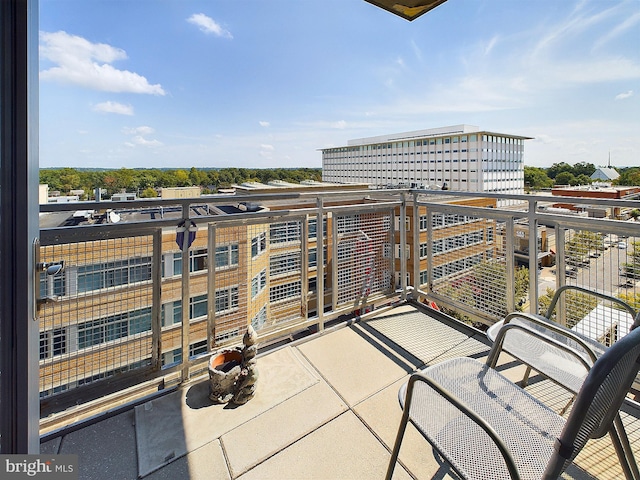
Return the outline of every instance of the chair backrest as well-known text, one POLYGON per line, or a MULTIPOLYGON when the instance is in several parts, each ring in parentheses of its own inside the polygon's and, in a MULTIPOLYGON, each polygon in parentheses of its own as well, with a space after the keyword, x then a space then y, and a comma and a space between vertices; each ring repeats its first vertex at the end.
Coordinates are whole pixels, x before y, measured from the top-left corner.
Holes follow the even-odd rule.
POLYGON ((584 294, 596 297, 617 304, 620 309, 625 310, 630 313, 631 317, 635 319, 634 326, 640 319, 640 312, 636 312, 629 304, 618 298, 599 292, 574 285, 565 285, 557 289, 554 295, 545 314, 546 318, 550 319, 558 301, 563 293, 568 290, 572 290, 584 294))
POLYGON ((615 343, 596 361, 586 378, 577 396, 567 421, 556 446, 556 451, 549 465, 555 475, 559 475, 575 457, 590 438, 600 438, 612 428, 612 423, 620 408, 640 368, 640 328, 637 328, 615 343))

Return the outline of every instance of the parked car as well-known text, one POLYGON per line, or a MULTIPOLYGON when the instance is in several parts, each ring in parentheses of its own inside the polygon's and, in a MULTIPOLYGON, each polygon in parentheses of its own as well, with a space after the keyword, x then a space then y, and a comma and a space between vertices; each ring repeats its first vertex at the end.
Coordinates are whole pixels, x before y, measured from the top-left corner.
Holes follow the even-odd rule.
POLYGON ((620 249, 626 249, 627 246, 626 243, 627 242, 621 241, 619 243, 618 241, 617 247, 620 249))

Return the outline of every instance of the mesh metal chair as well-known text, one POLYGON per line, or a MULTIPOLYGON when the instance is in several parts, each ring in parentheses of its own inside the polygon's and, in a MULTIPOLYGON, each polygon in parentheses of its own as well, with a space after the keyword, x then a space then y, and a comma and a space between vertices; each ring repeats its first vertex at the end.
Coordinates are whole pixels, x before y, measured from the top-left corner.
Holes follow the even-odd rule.
POLYGON ((408 421, 412 422, 418 430, 463 479, 555 479, 566 469, 589 439, 601 437, 609 433, 628 479, 638 478, 637 466, 628 463, 623 451, 628 447, 628 440, 620 436, 621 423, 619 410, 626 395, 640 368, 640 329, 636 329, 613 345, 595 362, 584 380, 568 418, 563 418, 527 392, 510 381, 488 365, 469 358, 455 358, 429 367, 412 375, 407 383, 400 389, 399 398, 403 413, 387 473, 387 479, 391 479, 408 421))
MULTIPOLYGON (((605 345, 581 332, 579 328, 569 329, 550 320, 564 293, 569 290, 610 302, 618 308, 607 309, 599 323, 609 323, 608 329, 617 328, 617 336, 623 336, 640 324, 640 314, 622 300, 577 286, 567 285, 557 290, 544 316, 518 312, 511 313, 503 320, 490 327, 487 332, 488 339, 497 344, 488 360, 490 366, 495 367, 502 351, 506 352, 528 366, 521 384, 526 386, 532 369, 560 385, 575 394, 579 390, 590 367, 608 349, 605 345)), ((604 325, 599 325, 601 330, 605 330, 604 325)))

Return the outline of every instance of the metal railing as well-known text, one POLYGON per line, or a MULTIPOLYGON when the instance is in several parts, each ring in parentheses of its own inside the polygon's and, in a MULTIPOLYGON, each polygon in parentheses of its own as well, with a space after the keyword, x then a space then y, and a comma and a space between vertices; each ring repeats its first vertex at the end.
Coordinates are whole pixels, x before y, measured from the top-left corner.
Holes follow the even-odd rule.
MULTIPOLYGON (((119 394, 120 403, 131 397, 131 388, 147 392, 184 382, 206 370, 209 353, 239 343, 249 324, 257 331, 262 345, 305 331, 322 331, 328 323, 345 316, 361 315, 401 299, 420 299, 466 321, 491 325, 516 308, 537 312, 549 292, 569 283, 624 297, 637 308, 640 274, 640 223, 550 213, 542 209, 556 200, 552 197, 522 196, 439 191, 373 190, 301 194, 203 197, 195 199, 43 205, 41 211, 61 216, 62 223, 74 223, 75 210, 94 223, 41 229, 38 265, 64 264, 62 271, 36 271, 40 329, 40 384, 43 425, 55 425, 72 406, 119 394)), ((575 199, 576 205, 594 205, 619 212, 640 207, 640 202, 575 199)), ((579 307, 562 310, 580 314, 575 320, 560 314, 558 321, 573 327, 596 307, 575 298, 579 307)), ((604 318, 590 333, 611 341, 624 332, 604 318)))

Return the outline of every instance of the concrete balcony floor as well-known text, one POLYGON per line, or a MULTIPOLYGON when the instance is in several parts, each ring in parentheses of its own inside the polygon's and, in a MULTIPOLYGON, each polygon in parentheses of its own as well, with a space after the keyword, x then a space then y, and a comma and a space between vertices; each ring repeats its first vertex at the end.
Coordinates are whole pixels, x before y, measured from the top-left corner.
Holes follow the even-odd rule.
MULTIPOLYGON (((260 376, 257 396, 245 405, 234 408, 208 403, 206 381, 188 385, 177 391, 86 427, 52 439, 41 445, 41 453, 79 454, 80 479, 135 479, 141 475, 150 480, 167 479, 371 479, 384 477, 401 414, 397 399, 397 391, 412 371, 451 357, 468 356, 484 361, 489 349, 484 334, 457 324, 433 318, 410 305, 403 305, 366 321, 328 331, 305 342, 289 345, 259 357, 258 364, 260 376)), ((394 475, 398 479, 434 479, 457 478, 447 465, 435 457, 429 444, 409 425, 394 475)), ((623 477, 608 436, 589 443, 563 478, 588 479, 618 479, 623 477)), ((547 381, 534 381, 528 389, 559 411, 569 397, 547 381)), ((622 415, 635 451, 640 450, 640 423, 633 415, 622 415)), ((523 367, 503 357, 499 369, 515 382, 521 378, 523 367)))

